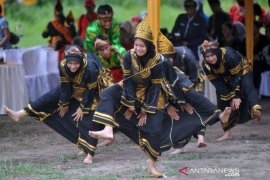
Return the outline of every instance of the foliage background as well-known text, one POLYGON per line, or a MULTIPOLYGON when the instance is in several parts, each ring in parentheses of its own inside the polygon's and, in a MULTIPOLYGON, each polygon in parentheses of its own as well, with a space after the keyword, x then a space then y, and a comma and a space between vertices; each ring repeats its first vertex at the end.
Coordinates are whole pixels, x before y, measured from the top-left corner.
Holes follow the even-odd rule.
MULTIPOLYGON (((38 0, 37 4, 28 6, 26 5, 16 3, 15 0, 8 0, 10 1, 5 3, 5 15, 9 23, 11 31, 16 31, 16 26, 21 25, 21 30, 17 32, 22 36, 20 41, 17 46, 22 48, 25 47, 29 47, 37 45, 47 45, 47 39, 43 39, 41 35, 47 24, 53 17, 53 11, 56 0, 38 0)), ((114 10, 115 14, 115 18, 120 22, 128 20, 133 16, 138 15, 143 11, 147 11, 147 0, 96 0, 96 4, 97 8, 100 4, 111 4, 114 10)), ((183 0, 161 0, 161 13, 160 24, 161 28, 167 27, 170 32, 172 28, 177 17, 180 13, 184 12, 183 4, 183 0)), ((66 14, 72 9, 76 22, 80 15, 86 12, 84 6, 84 0, 62 0, 64 8, 64 13, 66 14)), ((221 5, 224 11, 228 12, 229 7, 236 1, 234 0, 228 0, 224 1, 221 1, 221 5)), ((211 15, 212 13, 208 4, 207 0, 202 0, 204 5, 204 10, 207 15, 211 15)), ((264 9, 269 10, 266 0, 254 0, 254 2, 258 2, 264 9)))

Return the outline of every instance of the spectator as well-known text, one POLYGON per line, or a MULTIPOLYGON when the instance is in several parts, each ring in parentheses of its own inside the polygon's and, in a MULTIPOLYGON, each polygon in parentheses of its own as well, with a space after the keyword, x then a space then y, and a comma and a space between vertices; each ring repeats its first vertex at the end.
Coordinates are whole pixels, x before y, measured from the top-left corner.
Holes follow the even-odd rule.
POLYGON ((120 28, 120 35, 121 43, 126 50, 129 50, 133 48, 133 39, 135 34, 136 28, 136 27, 140 22, 141 21, 140 16, 133 16, 131 19, 131 20, 121 23, 120 28))
POLYGON ((94 47, 98 58, 101 63, 105 68, 110 69, 112 77, 113 77, 115 82, 119 82, 123 78, 123 74, 121 66, 125 52, 126 52, 124 48, 122 47, 118 49, 112 45, 111 44, 106 36, 102 35, 97 35, 94 39, 94 47))
POLYGON ((90 23, 97 19, 97 15, 94 11, 95 7, 96 7, 95 2, 95 0, 85 0, 84 6, 87 12, 79 17, 78 24, 78 34, 83 40, 85 37, 86 29, 89 23, 90 23))
POLYGON ((115 46, 121 46, 120 39, 120 28, 118 23, 113 17, 114 13, 112 8, 110 5, 106 4, 104 5, 100 5, 97 10, 97 13, 98 19, 90 23, 87 28, 84 42, 85 48, 88 52, 93 53, 94 51, 93 42, 94 38, 98 35, 104 35, 108 37, 110 42, 115 46))
POLYGON ((2 7, 0 4, 0 29, 1 27, 0 34, 0 47, 4 49, 8 49, 12 47, 11 46, 9 39, 10 41, 10 33, 8 25, 8 21, 6 20, 4 16, 2 16, 2 7))
POLYGON ((62 0, 58 0, 54 10, 55 19, 49 22, 46 28, 43 32, 42 34, 43 38, 47 38, 50 37, 49 42, 49 46, 59 51, 59 61, 61 61, 64 57, 64 52, 65 46, 72 43, 73 36, 71 35, 75 33, 70 30, 76 28, 71 28, 72 24, 67 25, 66 19, 63 13, 63 7, 61 1, 62 0))
POLYGON ((254 84, 256 89, 259 89, 261 80, 261 73, 263 72, 264 66, 263 60, 261 54, 262 49, 267 45, 269 44, 269 41, 268 41, 266 36, 260 33, 260 28, 262 27, 262 23, 255 21, 254 24, 254 51, 253 49, 254 55, 254 61, 253 65, 254 77, 254 84))
POLYGON ((237 0, 237 1, 234 5, 230 7, 229 11, 229 15, 230 15, 232 21, 234 22, 239 21, 243 23, 244 24, 245 24, 245 20, 244 15, 245 12, 244 5, 245 0, 237 0))
POLYGON ((210 39, 215 40, 220 40, 222 37, 223 36, 222 33, 221 28, 222 30, 222 25, 224 22, 231 21, 230 17, 228 13, 224 12, 220 5, 220 0, 208 0, 208 2, 213 13, 214 14, 210 16, 207 31, 208 29, 208 34, 210 39))
POLYGON ((198 60, 199 59, 198 54, 198 47, 203 41, 206 37, 206 24, 204 18, 201 13, 197 13, 197 8, 199 4, 197 0, 184 0, 184 5, 186 12, 185 14, 180 14, 177 18, 175 22, 175 24, 172 30, 172 34, 174 38, 173 42, 175 46, 184 45, 191 49, 198 60))
POLYGON ((242 53, 243 54, 245 54, 245 50, 244 41, 242 41, 238 38, 238 34, 236 29, 232 22, 230 21, 229 21, 222 24, 222 29, 221 31, 223 36, 222 37, 219 41, 220 46, 222 47, 227 46, 232 48, 242 53))

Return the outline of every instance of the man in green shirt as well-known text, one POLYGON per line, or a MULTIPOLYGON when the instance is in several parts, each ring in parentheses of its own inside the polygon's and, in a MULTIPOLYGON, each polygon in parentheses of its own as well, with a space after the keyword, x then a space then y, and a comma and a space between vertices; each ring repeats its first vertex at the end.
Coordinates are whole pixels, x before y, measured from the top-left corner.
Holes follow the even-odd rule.
POLYGON ((120 28, 118 23, 113 17, 114 13, 112 8, 110 5, 106 4, 104 5, 100 5, 97 10, 97 20, 94 21, 89 24, 86 30, 84 45, 84 46, 87 51, 88 52, 93 53, 94 51, 93 42, 94 38, 98 35, 103 35, 107 37, 108 37, 109 41, 116 47, 120 47, 121 46, 120 39, 120 28))

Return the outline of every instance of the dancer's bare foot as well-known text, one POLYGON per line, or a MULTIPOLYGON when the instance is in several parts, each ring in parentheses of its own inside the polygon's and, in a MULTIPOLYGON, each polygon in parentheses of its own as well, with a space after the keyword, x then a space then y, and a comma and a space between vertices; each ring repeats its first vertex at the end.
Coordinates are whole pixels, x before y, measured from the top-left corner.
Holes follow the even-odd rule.
POLYGON ((27 112, 23 110, 17 111, 12 111, 14 110, 7 108, 9 107, 4 106, 4 110, 5 114, 7 114, 13 121, 18 122, 19 122, 21 118, 28 115, 28 114, 27 112))
POLYGON ((259 110, 254 110, 253 115, 255 120, 260 121, 262 116, 262 112, 259 110))
POLYGON ((83 162, 86 164, 92 164, 93 163, 93 159, 92 155, 88 154, 85 158, 83 162))
POLYGON ((223 141, 227 140, 232 139, 232 135, 230 130, 226 131, 225 131, 223 136, 217 139, 216 141, 223 141))
POLYGON ((97 148, 98 147, 106 146, 112 144, 113 140, 114 139, 106 139, 101 142, 97 144, 97 148))
POLYGON ((187 150, 183 147, 184 148, 177 148, 172 152, 169 154, 172 155, 179 154, 187 152, 185 151, 187 150))
POLYGON ((163 177, 167 177, 163 174, 165 173, 159 172, 158 171, 156 166, 156 162, 150 159, 148 159, 147 162, 148 168, 151 174, 151 177, 159 178, 163 177))
POLYGON ((112 141, 113 137, 113 128, 109 126, 105 126, 105 128, 103 130, 99 131, 89 131, 89 135, 94 138, 98 139, 102 138, 103 139, 111 139, 112 141))
POLYGON ((207 145, 204 140, 204 136, 200 135, 198 135, 197 147, 199 147, 197 148, 207 147, 207 145))
POLYGON ((230 114, 231 114, 231 109, 232 111, 231 107, 226 107, 224 111, 221 113, 220 112, 219 118, 222 123, 225 124, 228 122, 230 114))

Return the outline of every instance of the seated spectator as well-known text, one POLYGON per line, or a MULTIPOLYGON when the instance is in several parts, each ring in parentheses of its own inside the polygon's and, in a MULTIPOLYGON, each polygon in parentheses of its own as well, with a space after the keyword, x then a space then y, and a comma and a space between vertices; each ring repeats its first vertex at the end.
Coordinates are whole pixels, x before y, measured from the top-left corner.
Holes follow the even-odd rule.
POLYGON ((111 70, 111 74, 114 79, 115 82, 118 82, 122 80, 123 76, 123 74, 121 66, 123 59, 123 57, 126 51, 125 50, 123 47, 115 47, 112 45, 107 37, 103 35, 97 35, 94 39, 93 43, 94 43, 95 52, 96 52, 98 59, 104 67, 111 70))
POLYGON ((242 41, 238 38, 238 34, 235 27, 231 21, 230 21, 223 23, 222 28, 222 33, 223 37, 218 41, 220 45, 220 47, 226 47, 224 46, 230 47, 240 52, 242 53, 240 54, 245 54, 245 48, 244 41, 242 41))

